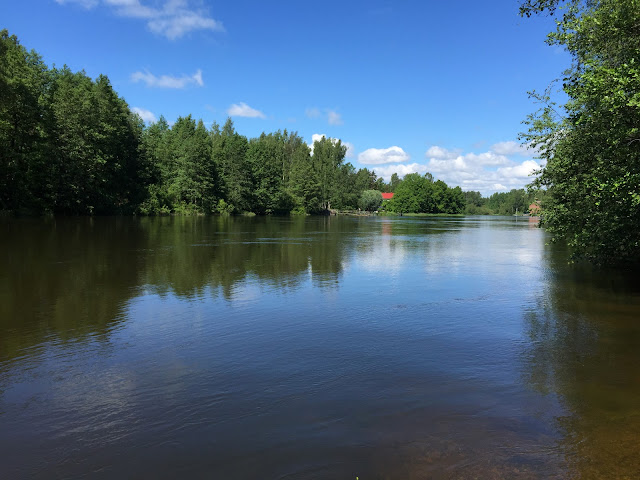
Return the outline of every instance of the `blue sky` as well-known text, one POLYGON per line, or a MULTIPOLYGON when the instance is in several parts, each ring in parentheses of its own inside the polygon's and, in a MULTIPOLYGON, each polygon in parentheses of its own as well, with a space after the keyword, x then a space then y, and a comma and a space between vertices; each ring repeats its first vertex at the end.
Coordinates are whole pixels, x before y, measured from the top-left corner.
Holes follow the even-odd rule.
POLYGON ((18 36, 23 45, 40 53, 47 65, 67 65, 74 70, 84 69, 89 76, 107 75, 118 93, 148 121, 163 115, 170 122, 189 113, 205 121, 223 123, 230 114, 239 132, 250 137, 280 129, 298 132, 310 144, 316 134, 337 138, 349 144, 348 160, 358 167, 366 166, 388 179, 392 173, 431 172, 435 177, 468 190, 479 190, 485 195, 523 186, 531 180, 528 174, 540 161, 516 143, 522 120, 537 107, 527 97, 527 90, 542 90, 570 64, 568 54, 544 43, 545 35, 555 26, 549 17, 523 19, 518 16, 518 0, 470 1, 326 1, 319 4, 299 1, 143 0, 3 0, 1 27, 18 36))

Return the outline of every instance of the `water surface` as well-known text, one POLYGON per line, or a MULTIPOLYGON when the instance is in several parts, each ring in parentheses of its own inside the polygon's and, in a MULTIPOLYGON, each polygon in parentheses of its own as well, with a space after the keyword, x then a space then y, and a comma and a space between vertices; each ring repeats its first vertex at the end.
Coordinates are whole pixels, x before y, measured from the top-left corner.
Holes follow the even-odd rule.
POLYGON ((0 463, 4 478, 303 478, 526 478, 640 478, 640 289, 632 275, 566 264, 566 253, 528 219, 508 217, 426 218, 212 218, 75 218, 40 220, 1 220, 0 231, 0 463))

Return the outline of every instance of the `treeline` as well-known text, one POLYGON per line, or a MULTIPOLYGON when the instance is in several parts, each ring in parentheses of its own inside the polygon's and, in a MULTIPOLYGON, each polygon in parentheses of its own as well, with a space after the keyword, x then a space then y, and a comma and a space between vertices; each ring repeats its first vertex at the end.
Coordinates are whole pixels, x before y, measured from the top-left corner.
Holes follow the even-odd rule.
POLYGON ((547 195, 547 191, 540 189, 513 189, 508 192, 497 192, 488 197, 483 197, 479 191, 470 191, 464 192, 465 206, 465 213, 471 215, 510 215, 532 213, 537 213, 529 211, 529 207, 533 204, 540 206, 544 205, 547 195))
POLYGON ((358 209, 363 191, 371 189, 387 189, 387 184, 366 168, 356 171, 353 165, 345 162, 346 146, 338 140, 323 137, 310 148, 298 134, 286 132, 264 133, 257 138, 248 139, 236 131, 230 118, 221 128, 216 122, 208 131, 201 120, 196 122, 191 116, 180 117, 171 128, 163 118, 142 131, 140 149, 143 164, 147 167, 146 175, 147 195, 138 208, 144 214, 195 213, 231 213, 252 212, 257 214, 320 213, 335 209, 358 209))

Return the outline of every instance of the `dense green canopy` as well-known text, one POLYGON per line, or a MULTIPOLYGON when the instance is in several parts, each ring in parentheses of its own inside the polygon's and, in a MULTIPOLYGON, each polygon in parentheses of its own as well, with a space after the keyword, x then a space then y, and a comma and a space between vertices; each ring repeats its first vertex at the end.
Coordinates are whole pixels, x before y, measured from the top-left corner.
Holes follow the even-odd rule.
POLYGON ((561 106, 554 103, 549 93, 533 96, 543 104, 541 110, 528 118, 529 131, 522 138, 539 149, 546 164, 534 185, 549 189, 549 195, 543 206, 545 224, 556 237, 567 240, 576 257, 584 257, 603 263, 638 261, 640 257, 640 0, 607 0, 583 2, 539 1, 530 0, 524 5, 526 14, 564 5, 564 12, 557 24, 557 31, 549 34, 548 43, 565 47, 573 58, 573 64, 562 79, 562 89, 569 100, 561 106))

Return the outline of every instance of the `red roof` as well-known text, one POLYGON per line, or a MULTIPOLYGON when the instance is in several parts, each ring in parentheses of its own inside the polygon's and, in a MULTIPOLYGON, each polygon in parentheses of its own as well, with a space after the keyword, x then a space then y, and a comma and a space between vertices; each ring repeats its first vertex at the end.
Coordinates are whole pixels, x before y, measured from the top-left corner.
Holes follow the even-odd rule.
POLYGON ((383 200, 388 200, 392 198, 393 198, 394 194, 395 193, 382 193, 383 200))

